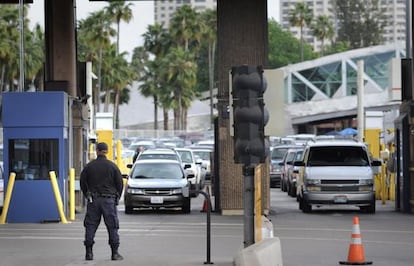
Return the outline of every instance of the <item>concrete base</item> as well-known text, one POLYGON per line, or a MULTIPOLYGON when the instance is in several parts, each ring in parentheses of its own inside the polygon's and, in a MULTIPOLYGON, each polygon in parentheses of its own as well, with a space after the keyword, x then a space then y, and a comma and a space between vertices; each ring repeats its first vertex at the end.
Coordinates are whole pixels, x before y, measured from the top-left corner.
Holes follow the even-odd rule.
POLYGON ((282 258, 281 245, 280 241, 278 237, 271 238, 267 238, 246 248, 242 250, 235 256, 234 261, 234 265, 237 266, 282 266, 283 264, 282 258))

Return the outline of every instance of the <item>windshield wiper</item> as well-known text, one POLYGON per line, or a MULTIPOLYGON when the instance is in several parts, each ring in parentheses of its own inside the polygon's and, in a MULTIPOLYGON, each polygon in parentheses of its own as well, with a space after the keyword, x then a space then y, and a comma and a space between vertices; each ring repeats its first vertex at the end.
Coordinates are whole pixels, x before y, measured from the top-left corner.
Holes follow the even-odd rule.
POLYGON ((133 180, 134 179, 143 179, 150 178, 144 175, 137 175, 139 176, 134 176, 133 180))

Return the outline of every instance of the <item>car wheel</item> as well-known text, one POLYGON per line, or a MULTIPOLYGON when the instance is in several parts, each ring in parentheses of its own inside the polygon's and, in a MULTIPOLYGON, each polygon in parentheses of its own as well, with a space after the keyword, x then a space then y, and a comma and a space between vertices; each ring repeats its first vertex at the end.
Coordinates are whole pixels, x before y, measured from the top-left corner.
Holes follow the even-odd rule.
POLYGON ((288 195, 292 197, 296 197, 296 189, 291 183, 289 186, 288 195))
POLYGON ((287 182, 287 192, 288 196, 291 196, 291 186, 289 182, 287 182))
POLYGON ((363 212, 367 213, 372 214, 376 212, 376 204, 374 199, 371 203, 371 205, 367 206, 362 206, 361 205, 360 210, 363 212))
POLYGON ((300 202, 302 207, 301 209, 303 213, 310 213, 312 211, 312 207, 306 200, 302 198, 300 202))
POLYGON ((132 214, 133 212, 133 207, 129 206, 125 206, 125 214, 132 214))
POLYGON ((191 212, 191 200, 189 197, 187 200, 186 198, 183 202, 182 210, 184 214, 185 212, 186 214, 191 212))

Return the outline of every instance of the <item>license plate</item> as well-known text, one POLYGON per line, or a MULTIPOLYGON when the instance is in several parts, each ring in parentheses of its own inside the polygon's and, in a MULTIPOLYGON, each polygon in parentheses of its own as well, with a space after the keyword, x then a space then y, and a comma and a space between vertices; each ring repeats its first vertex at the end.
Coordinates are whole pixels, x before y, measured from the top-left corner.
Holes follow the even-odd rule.
POLYGON ((153 197, 151 197, 150 202, 153 204, 162 204, 163 202, 163 197, 155 196, 153 197))
POLYGON ((334 203, 347 203, 347 197, 342 195, 340 196, 336 196, 334 199, 334 203))

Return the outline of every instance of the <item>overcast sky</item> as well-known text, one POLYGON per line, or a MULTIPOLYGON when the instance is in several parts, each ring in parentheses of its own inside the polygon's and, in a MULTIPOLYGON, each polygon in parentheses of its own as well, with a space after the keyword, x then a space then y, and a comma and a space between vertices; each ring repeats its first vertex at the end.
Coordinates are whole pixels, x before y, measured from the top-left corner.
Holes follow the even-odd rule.
MULTIPOLYGON (((131 57, 134 48, 143 44, 142 34, 146 32, 147 26, 154 24, 154 1, 128 1, 133 4, 132 10, 133 14, 133 19, 129 24, 121 23, 120 28, 120 51, 125 51, 129 53, 129 57, 131 57)), ((89 0, 76 0, 76 12, 77 20, 85 18, 92 12, 103 8, 109 4, 103 1, 93 2, 89 2, 89 0)), ((32 4, 30 4, 29 14, 29 18, 32 24, 39 23, 44 29, 44 1, 37 0, 32 4)), ((279 0, 268 0, 268 16, 278 20, 278 6, 279 0)))

